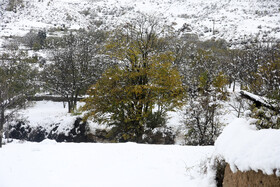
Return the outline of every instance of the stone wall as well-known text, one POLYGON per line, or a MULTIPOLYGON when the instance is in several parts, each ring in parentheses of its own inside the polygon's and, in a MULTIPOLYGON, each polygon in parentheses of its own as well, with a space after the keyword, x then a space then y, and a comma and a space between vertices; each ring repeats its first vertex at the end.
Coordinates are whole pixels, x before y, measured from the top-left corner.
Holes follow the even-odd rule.
POLYGON ((275 175, 266 175, 261 172, 263 171, 254 172, 256 171, 250 171, 244 172, 238 171, 235 173, 232 172, 228 164, 227 165, 225 169, 223 184, 224 187, 280 187, 280 177, 278 177, 274 174, 275 175))

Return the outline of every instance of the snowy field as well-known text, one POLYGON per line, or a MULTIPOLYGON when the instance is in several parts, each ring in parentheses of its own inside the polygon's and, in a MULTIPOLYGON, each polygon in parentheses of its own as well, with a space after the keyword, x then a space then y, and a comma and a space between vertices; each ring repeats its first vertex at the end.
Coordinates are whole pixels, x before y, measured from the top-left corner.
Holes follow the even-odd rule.
POLYGON ((4 146, 0 151, 0 174, 1 178, 0 183, 0 187, 61 187, 65 186, 70 187, 86 187, 90 186, 97 187, 131 187, 184 187, 189 186, 191 187, 214 186, 209 176, 200 173, 201 165, 207 158, 211 157, 213 150, 213 146, 198 146, 158 145, 144 145, 132 143, 105 144, 93 143, 57 143, 50 140, 46 140, 40 143, 12 143, 4 146))

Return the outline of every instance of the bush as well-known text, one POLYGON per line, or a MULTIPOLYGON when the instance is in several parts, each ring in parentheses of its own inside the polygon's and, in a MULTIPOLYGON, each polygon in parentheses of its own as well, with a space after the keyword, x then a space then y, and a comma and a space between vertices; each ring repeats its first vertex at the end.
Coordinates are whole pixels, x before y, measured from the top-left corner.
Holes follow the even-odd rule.
POLYGON ((257 107, 252 106, 252 110, 251 117, 257 119, 255 123, 256 127, 259 129, 270 129, 268 128, 276 129, 280 129, 280 115, 275 111, 273 111, 264 107, 257 108, 257 107))
POLYGON ((167 121, 166 118, 166 114, 162 114, 161 112, 157 111, 152 113, 151 113, 148 115, 146 124, 147 128, 153 129, 157 127, 163 127, 165 126, 167 121))
POLYGON ((7 11, 10 11, 17 12, 17 8, 19 7, 23 7, 24 5, 23 4, 23 0, 9 0, 8 5, 6 8, 7 11))
POLYGON ((53 128, 49 131, 44 127, 40 126, 36 127, 31 127, 25 122, 20 121, 13 125, 11 125, 9 129, 5 134, 8 135, 7 137, 14 139, 26 140, 36 142, 40 142, 45 139, 47 138, 56 140, 58 142, 91 142, 91 139, 88 138, 89 133, 89 129, 85 121, 84 123, 81 118, 77 118, 74 123, 71 129, 65 129, 63 133, 57 131, 58 128, 60 124, 54 124, 50 127, 53 128))
POLYGON ((40 30, 37 32, 33 30, 29 30, 31 31, 27 33, 23 38, 23 43, 29 47, 30 49, 37 50, 41 49, 45 46, 45 42, 47 37, 46 35, 46 31, 40 30))
POLYGON ((186 141, 188 145, 213 145, 216 139, 219 135, 221 132, 222 125, 219 120, 219 114, 220 116, 219 110, 221 106, 209 95, 207 96, 200 96, 190 101, 189 107, 187 109, 185 117, 185 123, 188 130, 188 132, 186 136, 186 141))
POLYGON ((156 128, 152 130, 146 130, 142 138, 142 142, 140 143, 157 144, 174 144, 175 142, 175 137, 174 133, 171 128, 163 127, 159 128, 156 128))

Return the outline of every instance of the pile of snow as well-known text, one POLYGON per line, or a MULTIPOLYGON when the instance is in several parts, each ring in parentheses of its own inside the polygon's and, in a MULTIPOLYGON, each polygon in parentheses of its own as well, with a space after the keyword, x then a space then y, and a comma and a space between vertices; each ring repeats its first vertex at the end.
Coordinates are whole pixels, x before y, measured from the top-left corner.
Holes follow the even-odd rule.
POLYGON ((235 119, 232 123, 225 127, 222 134, 218 138, 215 143, 215 152, 223 158, 224 158, 226 162, 230 164, 230 167, 233 172, 237 172, 237 169, 241 171, 247 171, 252 170, 256 171, 260 170, 269 175, 274 174, 273 170, 277 169, 276 174, 280 176, 280 130, 271 129, 267 129, 257 130, 255 126, 250 124, 250 122, 245 119, 235 119))
POLYGON ((199 167, 200 162, 211 155, 213 151, 213 146, 200 147, 171 145, 144 145, 132 143, 105 144, 97 143, 82 143, 78 144, 72 143, 56 143, 50 140, 45 140, 41 143, 13 143, 5 145, 0 151, 0 174, 1 178, 0 183, 0 187, 13 187, 17 186, 26 187, 59 187, 63 186, 72 187, 100 186, 105 187, 127 187, 131 186, 136 187, 169 187, 173 186, 180 187, 190 186, 195 187, 204 187, 215 186, 214 182, 195 170, 192 170, 191 173, 187 173, 187 168, 199 167))

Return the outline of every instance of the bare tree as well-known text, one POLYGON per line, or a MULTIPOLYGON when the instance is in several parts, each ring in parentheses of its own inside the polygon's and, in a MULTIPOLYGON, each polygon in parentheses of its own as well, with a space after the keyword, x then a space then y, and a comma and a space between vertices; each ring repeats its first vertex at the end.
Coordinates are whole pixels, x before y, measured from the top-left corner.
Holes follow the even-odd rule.
POLYGON ((94 84, 101 75, 103 71, 107 66, 107 62, 99 52, 101 49, 103 40, 105 40, 105 34, 101 32, 83 32, 75 34, 71 33, 63 38, 56 46, 53 46, 52 54, 53 60, 51 63, 45 65, 44 70, 42 74, 42 80, 45 84, 46 89, 55 94, 60 95, 66 99, 68 103, 68 112, 72 112, 76 108, 78 96, 86 91, 90 85, 94 84))

